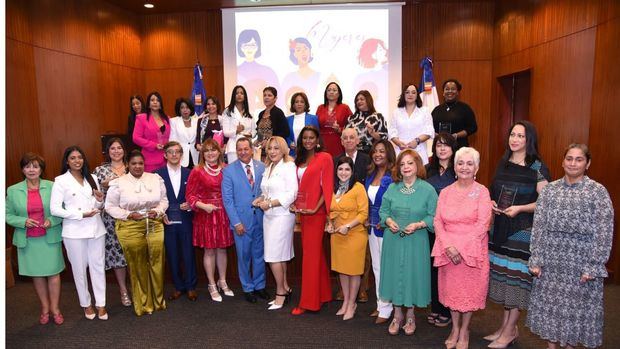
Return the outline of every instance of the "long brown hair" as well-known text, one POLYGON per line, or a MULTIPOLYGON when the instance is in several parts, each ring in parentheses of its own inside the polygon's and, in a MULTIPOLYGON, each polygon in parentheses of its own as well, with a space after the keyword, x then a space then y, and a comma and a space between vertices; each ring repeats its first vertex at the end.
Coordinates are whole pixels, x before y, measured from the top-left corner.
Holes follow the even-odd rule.
POLYGON ((219 154, 218 159, 218 167, 223 167, 223 155, 222 150, 220 146, 217 141, 213 140, 212 138, 208 138, 202 143, 201 148, 198 165, 201 166, 205 166, 206 162, 204 158, 204 152, 205 154, 207 148, 210 148, 218 151, 219 154))

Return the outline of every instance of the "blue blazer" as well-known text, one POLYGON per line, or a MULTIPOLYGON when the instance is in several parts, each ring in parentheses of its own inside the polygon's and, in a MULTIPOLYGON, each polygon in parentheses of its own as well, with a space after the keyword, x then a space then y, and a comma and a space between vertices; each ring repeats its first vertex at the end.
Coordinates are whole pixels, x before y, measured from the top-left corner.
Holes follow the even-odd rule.
MULTIPOLYGON (((369 200, 369 221, 373 221, 380 222, 379 214, 379 210, 381 206, 382 202, 382 198, 389 186, 392 182, 392 178, 388 171, 382 178, 379 187, 379 189, 376 195, 374 204, 369 200)), ((367 192, 370 185, 373 181, 375 177, 376 172, 368 176, 365 182, 365 187, 367 192)), ((383 229, 375 229, 375 235, 378 237, 383 237, 383 229)), ((369 226, 368 230, 369 234, 372 232, 372 227, 369 226)))
POLYGON ((223 169, 222 191, 222 196, 225 209, 230 221, 231 230, 237 223, 242 223, 247 231, 253 230, 256 223, 260 229, 262 227, 263 211, 259 208, 252 207, 252 201, 261 194, 260 186, 265 168, 263 163, 253 159, 254 173, 254 186, 251 187, 247 178, 245 167, 240 160, 236 160, 223 169))
POLYGON ((192 212, 179 209, 181 204, 186 201, 185 194, 186 196, 186 187, 190 172, 190 170, 184 167, 181 167, 181 183, 178 196, 176 196, 172 185, 167 166, 164 166, 154 171, 165 181, 166 193, 169 204, 166 214, 171 221, 183 221, 182 227, 192 230, 192 212))
MULTIPOLYGON (((291 143, 297 143, 297 135, 295 134, 293 129, 294 115, 291 115, 286 118, 288 123, 289 129, 289 136, 286 140, 289 147, 291 143)), ((319 130, 320 128, 318 118, 317 116, 312 114, 306 113, 305 116, 305 126, 310 125, 315 126, 319 130)), ((290 155, 295 157, 295 151, 291 149, 290 155)))

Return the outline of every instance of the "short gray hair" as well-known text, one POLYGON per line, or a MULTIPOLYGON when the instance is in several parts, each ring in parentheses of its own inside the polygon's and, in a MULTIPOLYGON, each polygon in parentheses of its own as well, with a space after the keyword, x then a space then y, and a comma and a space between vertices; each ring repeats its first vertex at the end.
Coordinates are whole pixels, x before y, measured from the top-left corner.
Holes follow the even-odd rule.
POLYGON ((455 154, 454 163, 456 164, 459 160, 459 159, 465 155, 471 155, 473 158, 476 167, 479 167, 480 163, 480 153, 475 149, 471 147, 461 147, 455 154))

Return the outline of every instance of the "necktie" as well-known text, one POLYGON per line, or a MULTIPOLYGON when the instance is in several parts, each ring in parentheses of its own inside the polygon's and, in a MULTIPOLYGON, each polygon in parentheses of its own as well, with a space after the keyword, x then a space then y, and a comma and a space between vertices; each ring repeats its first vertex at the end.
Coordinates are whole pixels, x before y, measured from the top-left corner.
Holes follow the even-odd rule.
POLYGON ((253 187, 254 183, 253 175, 252 174, 250 165, 249 164, 245 166, 246 168, 246 174, 251 187, 253 187))

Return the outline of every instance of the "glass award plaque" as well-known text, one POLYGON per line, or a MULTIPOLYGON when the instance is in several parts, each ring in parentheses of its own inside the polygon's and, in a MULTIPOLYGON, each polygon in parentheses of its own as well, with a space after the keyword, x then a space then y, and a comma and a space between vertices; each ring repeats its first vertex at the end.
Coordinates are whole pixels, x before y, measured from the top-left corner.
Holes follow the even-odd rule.
POLYGON ((295 208, 299 210, 300 209, 308 209, 307 194, 306 192, 298 191, 295 201, 295 208))
POLYGON ((373 227, 376 227, 380 220, 379 213, 379 207, 371 206, 369 218, 369 225, 373 227))
POLYGON ((439 122, 438 134, 444 132, 450 134, 452 134, 452 126, 450 122, 439 122))
POLYGON ((502 210, 502 211, 513 205, 517 194, 517 190, 515 187, 511 187, 502 185, 502 186, 499 197, 498 198, 497 205, 498 209, 502 210))

